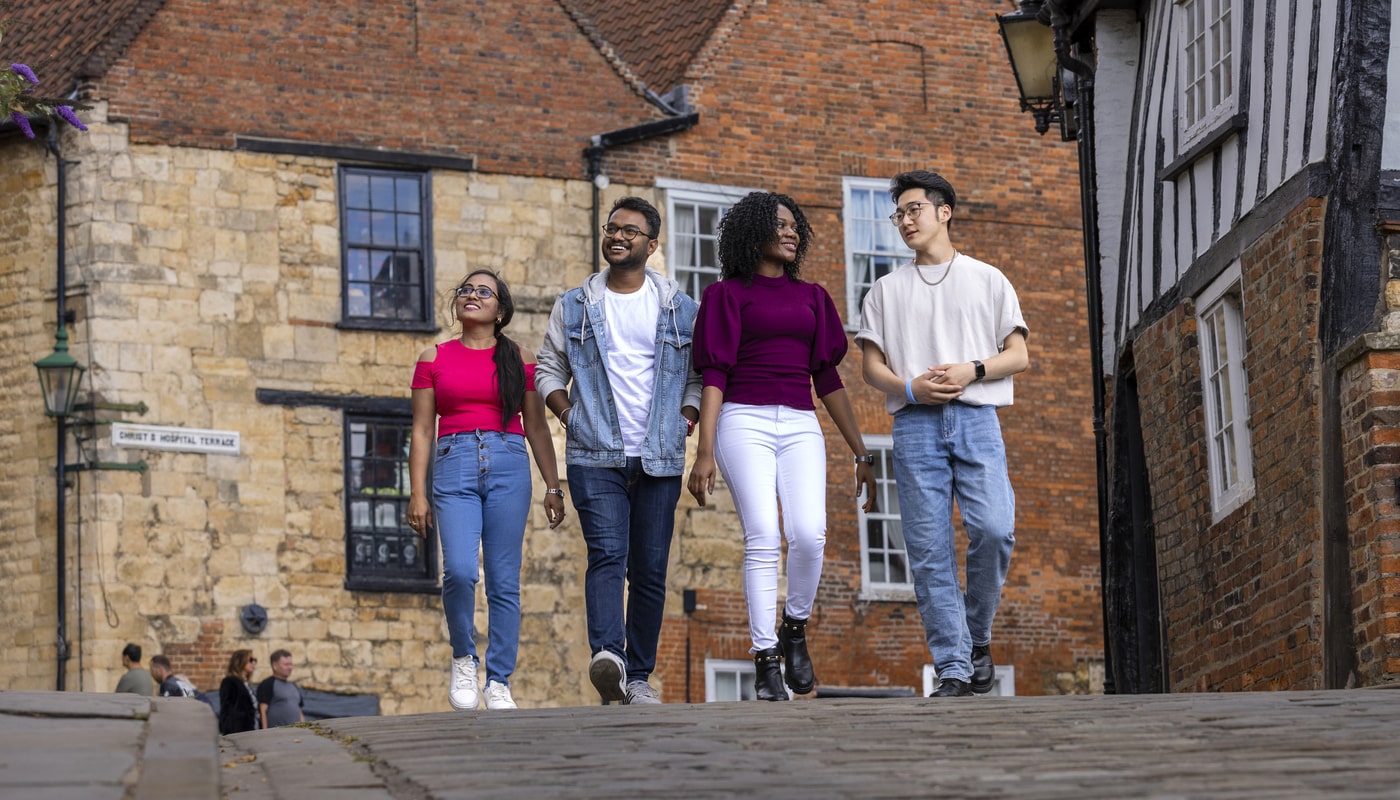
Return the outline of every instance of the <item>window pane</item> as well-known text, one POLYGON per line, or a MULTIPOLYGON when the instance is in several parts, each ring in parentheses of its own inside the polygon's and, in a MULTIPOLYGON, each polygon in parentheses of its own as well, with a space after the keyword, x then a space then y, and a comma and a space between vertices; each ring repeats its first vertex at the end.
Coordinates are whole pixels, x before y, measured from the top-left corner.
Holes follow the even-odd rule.
POLYGON ((420 244, 419 239, 421 228, 419 216, 410 214, 396 214, 397 230, 396 245, 401 248, 417 248, 420 244))
POLYGON ((395 204, 398 211, 417 214, 419 209, 420 182, 415 178, 400 178, 395 181, 396 191, 396 200, 395 204))
POLYGON ((366 211, 350 210, 345 214, 345 227, 346 243, 350 246, 371 244, 370 229, 370 214, 366 211))
POLYGON ((359 282, 368 281, 370 277, 370 265, 369 252, 358 248, 354 248, 347 251, 347 276, 350 281, 359 282))
POLYGON ((395 188, 395 181, 393 177, 382 175, 373 175, 371 179, 371 188, 370 207, 375 210, 390 211, 394 209, 396 193, 395 188))
POLYGON ((432 543, 421 539, 405 523, 409 495, 407 449, 411 433, 411 417, 347 419, 347 459, 345 475, 348 513, 347 526, 347 569, 352 577, 377 576, 431 581, 436 577, 431 570, 432 543))
POLYGON ((395 245, 396 239, 394 221, 394 214, 377 211, 371 214, 371 243, 377 246, 391 247, 395 245))
POLYGON ((369 204, 369 180, 367 176, 362 174, 348 174, 345 179, 346 195, 345 201, 347 208, 366 209, 369 204))

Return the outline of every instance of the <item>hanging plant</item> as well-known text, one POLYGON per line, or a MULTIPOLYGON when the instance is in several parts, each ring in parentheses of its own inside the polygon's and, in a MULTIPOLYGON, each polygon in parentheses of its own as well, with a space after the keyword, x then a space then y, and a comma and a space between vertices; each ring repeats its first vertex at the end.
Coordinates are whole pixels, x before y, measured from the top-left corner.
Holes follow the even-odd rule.
MULTIPOLYGON (((36 117, 59 118, 83 132, 88 129, 76 115, 75 109, 85 109, 91 107, 68 100, 46 97, 37 93, 40 82, 33 70, 24 63, 9 63, 8 69, 0 68, 0 119, 6 116, 29 138, 35 138, 31 120, 36 117)), ((3 45, 4 35, 8 22, 3 15, 9 4, 0 2, 0 45, 3 45)))

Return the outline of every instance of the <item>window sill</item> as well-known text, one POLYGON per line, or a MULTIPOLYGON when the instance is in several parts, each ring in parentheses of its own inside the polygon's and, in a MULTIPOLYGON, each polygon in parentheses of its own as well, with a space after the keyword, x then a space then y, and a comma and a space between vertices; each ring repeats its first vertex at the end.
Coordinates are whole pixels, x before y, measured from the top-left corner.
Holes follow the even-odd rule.
POLYGON ((419 578, 408 578, 376 575, 374 576, 347 576, 344 583, 344 588, 349 591, 368 592, 389 592, 435 594, 441 591, 440 585, 434 580, 419 578))
POLYGON ((441 329, 435 322, 379 319, 371 318, 353 318, 343 320, 335 324, 336 328, 342 330, 436 333, 441 329))
POLYGON ((1219 148, 1225 140, 1246 128, 1247 116, 1246 112, 1240 112, 1221 121, 1211 130, 1197 138, 1197 142, 1176 159, 1161 170, 1157 175, 1159 182, 1166 182, 1174 180, 1182 174, 1203 155, 1219 148))
POLYGON ((858 596, 859 601, 870 602, 916 602, 915 592, 912 586, 902 587, 886 586, 888 587, 864 587, 858 596))

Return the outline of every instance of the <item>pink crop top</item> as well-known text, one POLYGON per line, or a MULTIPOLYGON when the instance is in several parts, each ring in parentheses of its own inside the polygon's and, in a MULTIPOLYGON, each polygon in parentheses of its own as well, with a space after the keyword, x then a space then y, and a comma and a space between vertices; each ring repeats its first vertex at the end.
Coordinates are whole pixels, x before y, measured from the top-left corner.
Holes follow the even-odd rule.
MULTIPOLYGON (((519 411, 512 417, 508 426, 503 428, 501 422, 502 406, 495 378, 494 348, 481 350, 467 348, 457 339, 437 344, 437 358, 432 362, 417 361, 412 382, 412 389, 432 388, 435 394, 439 436, 475 430, 496 431, 524 435, 522 419, 519 411)), ((535 391, 535 364, 525 364, 526 391, 535 391)))

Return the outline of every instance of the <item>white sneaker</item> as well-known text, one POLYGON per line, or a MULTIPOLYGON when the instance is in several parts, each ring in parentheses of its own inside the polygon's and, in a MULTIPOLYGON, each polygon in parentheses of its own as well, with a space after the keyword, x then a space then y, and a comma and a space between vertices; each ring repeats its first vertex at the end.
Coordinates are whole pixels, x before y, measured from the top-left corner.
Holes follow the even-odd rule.
POLYGON ((476 661, 470 654, 462 658, 452 658, 449 700, 453 708, 459 710, 475 710, 479 704, 479 693, 476 661))
POLYGON ((625 693, 624 704, 632 705, 653 704, 662 704, 654 689, 647 681, 637 680, 627 683, 625 693))
POLYGON ((487 708, 495 710, 502 709, 513 709, 517 708, 508 685, 495 681, 489 681, 487 686, 486 697, 487 708))
POLYGON ((625 700, 625 664, 619 656, 607 650, 601 650, 590 659, 589 676, 592 683, 599 694, 604 704, 625 700))

